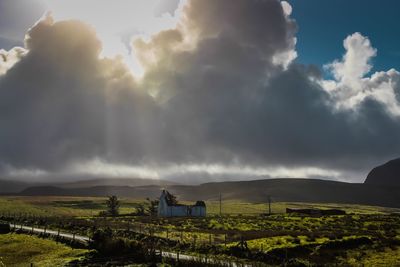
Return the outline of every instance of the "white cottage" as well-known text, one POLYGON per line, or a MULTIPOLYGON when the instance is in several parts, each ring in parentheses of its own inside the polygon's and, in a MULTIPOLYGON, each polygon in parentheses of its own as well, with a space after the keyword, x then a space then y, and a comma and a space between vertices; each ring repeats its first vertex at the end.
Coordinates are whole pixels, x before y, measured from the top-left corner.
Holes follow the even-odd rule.
POLYGON ((172 195, 167 191, 163 190, 160 197, 158 207, 158 216, 163 217, 206 217, 206 206, 204 201, 198 201, 193 205, 189 205, 173 204, 171 200, 173 199, 172 195))

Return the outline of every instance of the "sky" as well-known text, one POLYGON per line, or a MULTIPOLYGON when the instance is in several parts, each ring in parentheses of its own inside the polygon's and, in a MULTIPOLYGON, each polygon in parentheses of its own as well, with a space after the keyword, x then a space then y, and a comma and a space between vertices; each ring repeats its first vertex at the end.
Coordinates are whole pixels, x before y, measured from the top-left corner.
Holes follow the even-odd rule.
POLYGON ((218 180, 238 180, 270 177, 319 178, 362 183, 371 168, 398 156, 400 127, 399 39, 395 25, 400 19, 395 15, 400 4, 393 0, 378 1, 278 0, 192 0, 102 1, 0 0, 0 175, 6 179, 57 180, 92 176, 153 178, 197 183, 218 180))
POLYGON ((297 35, 298 41, 296 48, 299 54, 298 60, 305 64, 315 64, 321 66, 337 58, 337 56, 344 53, 342 42, 345 37, 355 32, 359 32, 364 35, 370 38, 374 47, 378 49, 378 57, 373 59, 374 71, 385 70, 392 68, 400 69, 400 65, 399 61, 400 57, 400 30, 392 26, 398 24, 400 19, 397 12, 400 7, 400 2, 395 0, 386 0, 380 1, 366 0, 339 0, 335 1, 323 0, 293 0, 289 1, 293 8, 293 16, 296 20, 299 27, 297 35))

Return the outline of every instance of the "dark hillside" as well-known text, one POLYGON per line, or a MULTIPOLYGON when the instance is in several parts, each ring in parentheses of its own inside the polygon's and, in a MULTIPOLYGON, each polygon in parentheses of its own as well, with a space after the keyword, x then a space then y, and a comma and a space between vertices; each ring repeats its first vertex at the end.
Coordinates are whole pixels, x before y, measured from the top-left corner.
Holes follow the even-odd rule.
POLYGON ((398 158, 390 161, 380 166, 374 168, 368 175, 365 181, 365 184, 376 185, 377 185, 400 186, 400 158, 398 158))
MULTIPOLYGON (((269 180, 262 180, 234 182, 208 183, 196 186, 171 185, 166 188, 177 196, 182 200, 197 201, 195 200, 218 200, 220 192, 225 200, 240 200, 250 202, 266 202, 269 195, 276 201, 339 203, 358 204, 384 206, 391 207, 400 207, 400 187, 392 186, 380 186, 365 184, 356 184, 323 180, 303 179, 271 179, 269 180)), ((76 188, 72 189, 53 187, 32 187, 25 190, 19 194, 26 195, 99 196, 117 195, 121 197, 144 198, 149 197, 153 198, 158 197, 163 187, 155 185, 156 186, 141 186, 137 187, 121 186, 102 186, 83 188, 76 188)))

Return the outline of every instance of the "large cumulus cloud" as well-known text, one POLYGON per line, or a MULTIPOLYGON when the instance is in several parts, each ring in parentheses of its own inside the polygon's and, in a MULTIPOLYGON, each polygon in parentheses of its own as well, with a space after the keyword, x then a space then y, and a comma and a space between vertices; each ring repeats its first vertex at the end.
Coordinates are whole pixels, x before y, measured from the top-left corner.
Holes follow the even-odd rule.
POLYGON ((151 127, 158 125, 153 122, 157 112, 152 98, 138 88, 131 74, 119 59, 99 59, 101 44, 97 39, 94 30, 80 22, 73 21, 53 22, 50 16, 31 28, 27 35, 25 53, 0 79, 0 120, 2 125, 0 133, 0 155, 2 163, 17 168, 55 169, 71 162, 98 156, 105 157, 125 157, 131 159, 140 158, 145 152, 147 138, 157 131, 151 127))
POLYGON ((400 133, 398 105, 398 71, 377 72, 369 78, 370 60, 377 53, 368 39, 360 34, 349 36, 344 42, 346 53, 343 58, 328 65, 327 69, 333 72, 334 80, 328 81, 322 78, 321 70, 314 66, 304 66, 294 62, 297 26, 290 16, 291 8, 288 3, 275 0, 189 0, 183 5, 180 23, 176 28, 158 33, 148 40, 134 39, 132 47, 145 72, 141 80, 135 78, 120 58, 101 58, 101 45, 94 30, 81 22, 73 21, 53 22, 51 17, 47 17, 29 30, 24 48, 0 52, 0 160, 4 170, 27 169, 38 169, 56 173, 65 171, 69 166, 78 164, 83 169, 86 161, 96 162, 98 168, 109 163, 165 169, 172 165, 164 175, 173 176, 173 170, 181 176, 186 171, 207 172, 207 168, 233 174, 244 168, 246 176, 270 174, 290 173, 294 177, 297 173, 283 170, 300 170, 297 176, 328 175, 340 176, 367 171, 370 165, 394 156, 400 147, 397 137, 400 133))

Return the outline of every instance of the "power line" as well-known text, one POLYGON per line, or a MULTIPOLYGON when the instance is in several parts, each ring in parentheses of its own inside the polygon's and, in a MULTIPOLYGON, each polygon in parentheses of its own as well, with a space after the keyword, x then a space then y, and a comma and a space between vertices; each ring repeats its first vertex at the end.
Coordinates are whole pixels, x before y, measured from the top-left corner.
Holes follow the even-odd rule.
POLYGON ((269 194, 267 198, 268 202, 268 207, 269 215, 271 215, 271 197, 269 194))

